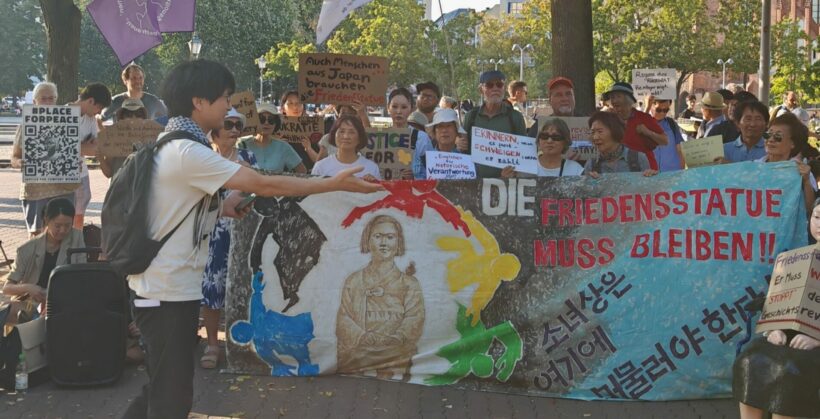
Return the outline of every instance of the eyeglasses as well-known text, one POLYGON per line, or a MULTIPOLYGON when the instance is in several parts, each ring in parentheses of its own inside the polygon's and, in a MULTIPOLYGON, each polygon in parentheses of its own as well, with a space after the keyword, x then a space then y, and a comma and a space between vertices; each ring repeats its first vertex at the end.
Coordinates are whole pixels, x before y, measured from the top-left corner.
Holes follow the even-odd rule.
POLYGON ((776 142, 778 143, 783 141, 783 137, 781 132, 764 132, 763 136, 764 140, 769 141, 776 142))
POLYGON ((563 141, 563 136, 559 134, 545 134, 537 136, 539 137, 537 138, 542 141, 563 141))
POLYGON ((656 108, 655 111, 657 113, 668 113, 670 110, 670 108, 656 108))
POLYGON ((488 82, 484 83, 485 88, 490 89, 495 87, 496 88, 503 88, 505 83, 502 81, 497 81, 493 82, 492 81, 488 82))
POLYGON ((273 115, 268 116, 262 115, 260 113, 259 118, 260 124, 268 124, 275 125, 277 122, 277 117, 273 115))
POLYGON ((239 131, 242 131, 243 127, 243 125, 241 121, 236 121, 224 120, 223 125, 224 129, 227 131, 231 130, 235 128, 239 131))

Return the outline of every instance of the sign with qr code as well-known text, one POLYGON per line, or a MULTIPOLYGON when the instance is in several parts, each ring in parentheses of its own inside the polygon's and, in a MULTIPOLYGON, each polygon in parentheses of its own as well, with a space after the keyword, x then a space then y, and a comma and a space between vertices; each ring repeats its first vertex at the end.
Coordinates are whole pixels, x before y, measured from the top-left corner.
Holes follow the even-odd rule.
POLYGON ((47 106, 25 105, 23 111, 22 139, 23 165, 22 169, 23 183, 75 183, 80 181, 81 170, 80 139, 79 129, 81 112, 79 106, 47 106))

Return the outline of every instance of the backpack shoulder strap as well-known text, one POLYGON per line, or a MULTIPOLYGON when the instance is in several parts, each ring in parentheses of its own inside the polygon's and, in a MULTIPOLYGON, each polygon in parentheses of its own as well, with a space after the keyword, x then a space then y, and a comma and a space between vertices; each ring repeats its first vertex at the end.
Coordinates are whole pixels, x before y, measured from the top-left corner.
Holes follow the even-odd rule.
POLYGON ((160 139, 156 142, 155 147, 157 150, 169 142, 174 140, 181 139, 187 139, 193 141, 190 137, 191 134, 185 131, 178 130, 176 131, 172 131, 166 134, 160 139))

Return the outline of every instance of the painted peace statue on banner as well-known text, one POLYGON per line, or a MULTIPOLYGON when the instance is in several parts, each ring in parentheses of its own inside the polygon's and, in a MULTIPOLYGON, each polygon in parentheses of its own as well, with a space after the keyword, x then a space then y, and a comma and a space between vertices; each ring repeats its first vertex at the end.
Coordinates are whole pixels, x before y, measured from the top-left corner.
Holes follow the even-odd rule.
POLYGON ((805 207, 794 185, 800 177, 792 164, 741 163, 659 175, 654 178, 617 174, 600 179, 485 179, 470 181, 405 181, 384 183, 386 191, 370 195, 329 193, 297 201, 258 199, 253 212, 234 226, 226 307, 229 372, 277 375, 352 374, 424 384, 567 398, 666 400, 729 396, 735 345, 743 336, 744 304, 765 291, 774 255, 806 244, 805 207))

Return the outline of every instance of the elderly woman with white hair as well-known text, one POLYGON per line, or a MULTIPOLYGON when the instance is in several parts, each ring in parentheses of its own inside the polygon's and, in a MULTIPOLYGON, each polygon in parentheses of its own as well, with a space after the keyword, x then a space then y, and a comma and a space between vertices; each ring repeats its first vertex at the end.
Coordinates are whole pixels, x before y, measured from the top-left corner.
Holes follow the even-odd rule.
MULTIPOLYGON (((74 195, 80 183, 51 184, 43 183, 28 183, 22 182, 20 190, 20 198, 25 216, 26 227, 32 238, 40 233, 44 226, 43 214, 46 206, 50 200, 57 198, 65 198, 74 204, 74 195)), ((33 104, 38 105, 56 105, 58 96, 56 84, 48 82, 41 82, 36 85, 33 92, 33 104)), ((24 166, 22 147, 22 124, 16 132, 13 144, 11 163, 12 167, 20 169, 24 166)))
MULTIPOLYGON (((432 122, 426 125, 427 130, 432 143, 432 149, 436 151, 456 153, 463 153, 456 146, 456 141, 459 134, 465 134, 464 129, 460 126, 458 115, 454 109, 443 108, 436 111, 432 122)), ((414 170, 415 179, 426 179, 426 151, 430 150, 417 147, 414 154, 413 161, 413 168, 418 167, 422 170, 414 170)))

